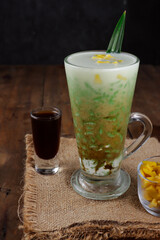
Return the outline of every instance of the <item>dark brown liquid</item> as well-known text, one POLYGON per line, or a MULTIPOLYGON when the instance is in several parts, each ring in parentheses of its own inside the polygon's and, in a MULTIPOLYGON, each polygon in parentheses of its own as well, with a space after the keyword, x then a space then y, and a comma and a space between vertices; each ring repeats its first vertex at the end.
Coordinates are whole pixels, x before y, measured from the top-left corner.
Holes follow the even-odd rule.
POLYGON ((43 111, 32 114, 31 120, 32 118, 32 128, 34 145, 36 154, 41 158, 44 159, 50 159, 54 157, 57 153, 59 148, 60 133, 61 123, 61 115, 55 111, 43 111))

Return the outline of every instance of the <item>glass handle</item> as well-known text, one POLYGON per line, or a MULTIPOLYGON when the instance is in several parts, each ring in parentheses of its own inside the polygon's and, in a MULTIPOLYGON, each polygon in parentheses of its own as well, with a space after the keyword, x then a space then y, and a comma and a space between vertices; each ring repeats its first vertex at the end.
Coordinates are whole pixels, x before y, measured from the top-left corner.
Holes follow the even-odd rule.
POLYGON ((147 139, 151 136, 153 127, 151 122, 149 118, 143 114, 139 113, 132 113, 130 116, 129 123, 131 123, 137 121, 141 122, 143 125, 143 132, 141 134, 131 145, 124 149, 124 159, 131 155, 132 154, 136 151, 145 143, 147 139))

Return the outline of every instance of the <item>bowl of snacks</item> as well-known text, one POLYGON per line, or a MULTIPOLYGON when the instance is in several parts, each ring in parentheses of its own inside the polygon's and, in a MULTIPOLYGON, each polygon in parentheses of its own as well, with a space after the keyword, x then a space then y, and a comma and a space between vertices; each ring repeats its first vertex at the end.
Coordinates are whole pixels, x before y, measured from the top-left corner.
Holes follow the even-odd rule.
POLYGON ((151 214, 155 216, 160 217, 160 156, 154 156, 144 160, 140 163, 139 164, 137 169, 138 181, 138 196, 141 203, 145 210, 151 214))

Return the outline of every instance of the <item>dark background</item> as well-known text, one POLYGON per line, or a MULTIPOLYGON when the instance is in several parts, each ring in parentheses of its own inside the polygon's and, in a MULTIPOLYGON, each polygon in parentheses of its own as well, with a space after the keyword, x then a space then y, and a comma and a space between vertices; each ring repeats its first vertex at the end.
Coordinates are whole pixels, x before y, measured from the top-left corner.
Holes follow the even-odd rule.
POLYGON ((127 9, 126 26, 124 40, 122 50, 127 51, 136 55, 140 58, 141 63, 152 64, 160 64, 160 39, 159 35, 160 29, 160 0, 0 0, 0 64, 62 64, 65 56, 74 52, 83 50, 102 49, 106 49, 115 26, 123 11, 127 9))

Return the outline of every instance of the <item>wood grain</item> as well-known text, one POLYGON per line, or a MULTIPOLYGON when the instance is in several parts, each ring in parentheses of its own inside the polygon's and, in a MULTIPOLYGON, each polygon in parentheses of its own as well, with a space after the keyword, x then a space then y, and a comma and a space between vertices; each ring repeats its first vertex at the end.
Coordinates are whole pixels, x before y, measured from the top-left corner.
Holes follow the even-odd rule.
MULTIPOLYGON (((30 116, 31 109, 44 105, 59 107, 62 111, 62 130, 61 134, 64 136, 74 136, 73 125, 67 86, 64 69, 62 65, 48 66, 0 66, 0 240, 20 240, 23 232, 17 228, 20 223, 17 213, 18 200, 22 193, 23 185, 23 178, 25 154, 25 150, 24 137, 26 133, 31 133, 30 116)), ((150 118, 154 126, 153 136, 157 137, 160 142, 160 80, 160 66, 142 65, 139 72, 137 84, 133 102, 132 111, 142 112, 150 118)))
POLYGON ((23 176, 25 153, 24 135, 30 131, 30 123, 29 112, 33 106, 41 104, 43 95, 43 68, 39 67, 29 67, 17 66, 8 68, 8 73, 1 71, 0 82, 1 93, 0 118, 0 181, 0 185, 1 189, 0 194, 0 239, 20 239, 21 232, 17 229, 19 224, 17 213, 17 208, 18 200, 22 192, 23 182, 23 176), (8 74, 8 81, 4 80, 5 75, 8 74))

